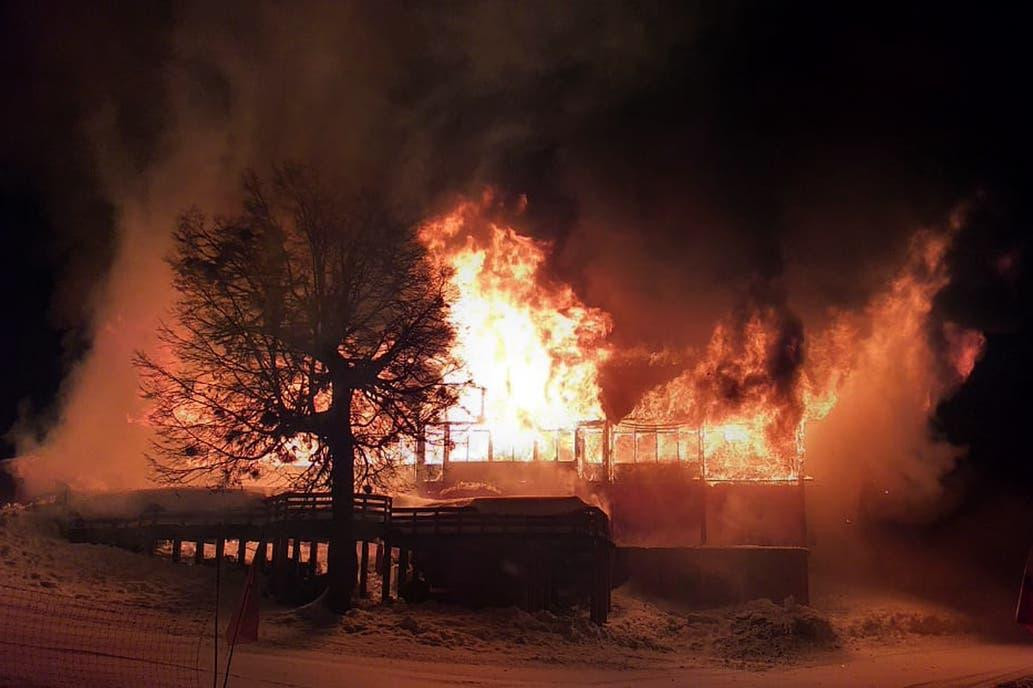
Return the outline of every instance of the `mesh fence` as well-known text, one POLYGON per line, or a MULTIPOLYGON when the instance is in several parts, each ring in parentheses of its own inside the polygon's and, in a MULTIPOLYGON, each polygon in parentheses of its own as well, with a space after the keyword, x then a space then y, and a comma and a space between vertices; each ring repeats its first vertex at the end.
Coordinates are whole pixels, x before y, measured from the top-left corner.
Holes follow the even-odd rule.
POLYGON ((194 688, 211 680, 211 674, 202 670, 205 636, 211 642, 211 635, 205 628, 211 618, 201 614, 171 614, 123 604, 97 603, 40 590, 28 590, 0 585, 0 686, 35 688, 119 688, 123 687, 194 688))

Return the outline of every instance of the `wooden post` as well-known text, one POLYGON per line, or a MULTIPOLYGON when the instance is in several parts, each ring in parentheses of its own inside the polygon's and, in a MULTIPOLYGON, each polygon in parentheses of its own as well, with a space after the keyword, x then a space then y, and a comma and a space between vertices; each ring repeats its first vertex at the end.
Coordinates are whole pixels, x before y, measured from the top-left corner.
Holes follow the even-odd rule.
POLYGON ((202 539, 196 541, 195 546, 194 563, 199 565, 203 563, 204 559, 204 549, 205 541, 202 539))
POLYGON ((225 547, 225 538, 218 537, 215 542, 215 556, 217 565, 221 566, 224 557, 225 547))
POLYGON ((700 537, 701 545, 706 545, 708 540, 707 523, 707 504, 708 492, 706 456, 705 452, 704 435, 705 430, 701 428, 698 432, 698 454, 700 463, 701 489, 701 502, 700 537))
POLYGON ((312 578, 318 575, 318 541, 314 540, 309 542, 308 561, 309 574, 312 578))
POLYGON ((241 536, 238 541, 237 565, 242 568, 246 565, 247 549, 247 540, 245 536, 241 536))
POLYGON ((380 545, 380 550, 382 553, 382 568, 381 572, 382 580, 382 603, 386 604, 391 602, 391 590, 392 556, 392 549, 389 542, 385 540, 380 545))
POLYGON ((403 591, 408 581, 409 555, 409 551, 404 548, 399 548, 399 563, 397 579, 397 591, 399 596, 402 596, 403 591))
POLYGON ((806 512, 805 487, 804 477, 801 471, 798 481, 799 503, 799 519, 800 537, 799 546, 804 547, 808 547, 808 534, 806 512))
POLYGON ((442 454, 441 477, 442 481, 446 481, 446 476, 450 459, 450 451, 451 439, 450 424, 446 421, 443 425, 443 445, 442 454))
POLYGON ((359 595, 361 599, 367 597, 368 579, 369 553, 369 541, 362 541, 361 548, 359 578, 359 595))
POLYGON ((611 449, 611 425, 609 421, 604 421, 601 443, 603 470, 606 482, 612 482, 611 449))
POLYGON ((171 556, 173 562, 178 562, 181 560, 182 550, 182 540, 179 538, 174 538, 172 542, 172 551, 171 556))
POLYGON ((272 586, 273 594, 277 597, 281 597, 286 591, 286 586, 288 559, 287 548, 288 544, 286 536, 280 536, 274 541, 273 558, 272 586))
POLYGON ((705 479, 700 482, 701 488, 701 497, 700 501, 701 505, 700 528, 700 545, 706 545, 708 540, 707 518, 709 486, 705 479))
POLYGON ((292 545, 291 566, 292 572, 296 574, 300 567, 300 561, 301 543, 299 539, 295 537, 292 540, 292 545))
POLYGON ((426 461, 426 441, 423 427, 421 427, 418 434, 417 438, 415 462, 414 466, 415 470, 415 478, 418 484, 425 481, 426 477, 425 465, 426 461))
POLYGON ((605 543, 604 573, 606 600, 605 611, 608 613, 612 608, 613 573, 615 564, 616 552, 615 547, 609 542, 605 543))
POLYGON ((252 565, 256 567, 256 570, 260 572, 264 567, 267 557, 267 542, 264 540, 260 540, 257 544, 256 551, 253 560, 252 565))

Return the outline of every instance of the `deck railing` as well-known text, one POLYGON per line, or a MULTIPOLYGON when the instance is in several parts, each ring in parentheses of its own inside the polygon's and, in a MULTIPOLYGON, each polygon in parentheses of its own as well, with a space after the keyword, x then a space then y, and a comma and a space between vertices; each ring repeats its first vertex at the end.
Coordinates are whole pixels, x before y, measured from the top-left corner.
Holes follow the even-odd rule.
POLYGON ((565 514, 537 515, 496 513, 485 513, 470 507, 403 507, 392 509, 391 527, 404 535, 489 535, 512 534, 541 535, 569 535, 590 537, 609 538, 609 520, 605 513, 593 506, 565 514))
MULTIPOLYGON (((272 522, 295 520, 330 519, 333 511, 332 496, 330 492, 287 492, 268 498, 265 503, 268 519, 272 522)), ((353 513, 358 520, 387 523, 392 509, 392 501, 390 496, 370 494, 356 494, 353 498, 353 513)))
MULTIPOLYGON (((170 510, 152 507, 132 517, 101 517, 79 518, 72 523, 73 528, 89 527, 94 529, 193 526, 244 525, 267 525, 290 521, 332 519, 332 498, 330 492, 301 493, 301 492, 282 493, 266 499, 260 504, 250 507, 235 507, 214 511, 192 511, 170 510)), ((354 513, 357 520, 385 524, 390 520, 391 498, 387 496, 359 494, 354 496, 354 513)))
MULTIPOLYGON (((610 526, 608 516, 597 507, 589 506, 562 514, 536 515, 513 513, 486 513, 470 506, 393 507, 389 496, 360 494, 354 496, 353 511, 356 520, 380 525, 401 535, 559 535, 602 538, 610 538, 610 526)), ((100 530, 162 527, 166 528, 208 526, 230 530, 242 526, 282 525, 333 519, 332 497, 329 492, 302 493, 290 492, 269 497, 260 505, 253 507, 239 507, 216 512, 189 512, 152 509, 131 518, 77 518, 71 525, 72 530, 100 530)))

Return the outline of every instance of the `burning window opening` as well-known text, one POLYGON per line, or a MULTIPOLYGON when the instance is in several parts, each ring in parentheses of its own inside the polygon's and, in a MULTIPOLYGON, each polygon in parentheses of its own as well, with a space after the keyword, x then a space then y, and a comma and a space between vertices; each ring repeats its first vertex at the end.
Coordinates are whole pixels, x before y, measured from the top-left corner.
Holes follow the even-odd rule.
MULTIPOLYGON (((802 450, 788 457, 760 457, 754 437, 744 425, 732 423, 721 426, 700 428, 674 424, 660 425, 640 424, 629 421, 613 424, 600 420, 582 422, 571 428, 539 429, 528 444, 497 447, 489 425, 445 421, 427 426, 421 443, 412 456, 405 456, 404 463, 438 467, 456 463, 545 462, 574 465, 580 477, 593 481, 615 480, 624 466, 665 465, 686 468, 691 478, 711 483, 741 481, 774 483, 799 481, 802 476, 802 450)), ((440 480, 441 472, 436 469, 433 474, 440 480)))

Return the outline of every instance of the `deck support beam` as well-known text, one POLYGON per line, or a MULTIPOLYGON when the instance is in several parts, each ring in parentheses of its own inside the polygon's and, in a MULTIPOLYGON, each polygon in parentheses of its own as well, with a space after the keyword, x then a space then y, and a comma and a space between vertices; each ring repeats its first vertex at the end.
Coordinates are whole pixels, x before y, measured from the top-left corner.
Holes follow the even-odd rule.
POLYGON ((291 561, 289 578, 296 578, 300 572, 300 564, 301 542, 296 536, 292 541, 291 561))
POLYGON ((257 544, 256 551, 251 564, 256 568, 257 572, 262 572, 265 566, 267 559, 267 541, 261 539, 257 544))
POLYGON ((308 553, 308 561, 307 563, 309 576, 315 578, 318 574, 318 558, 319 544, 317 540, 313 540, 309 542, 308 553))
POLYGON ((369 542, 364 540, 361 544, 361 549, 359 569, 359 597, 364 599, 367 595, 368 581, 369 551, 369 542))
POLYGON ((273 552, 272 588, 274 596, 281 597, 286 591, 288 556, 288 540, 286 536, 280 536, 274 541, 273 552))
POLYGON ((404 593, 408 580, 409 558, 409 550, 405 548, 399 548, 399 561, 397 579, 397 593, 400 598, 408 593, 404 593))
POLYGON ((379 546, 382 557, 382 566, 381 570, 382 580, 382 603, 387 604, 391 602, 391 593, 392 555, 392 549, 390 544, 387 540, 383 540, 379 546))

